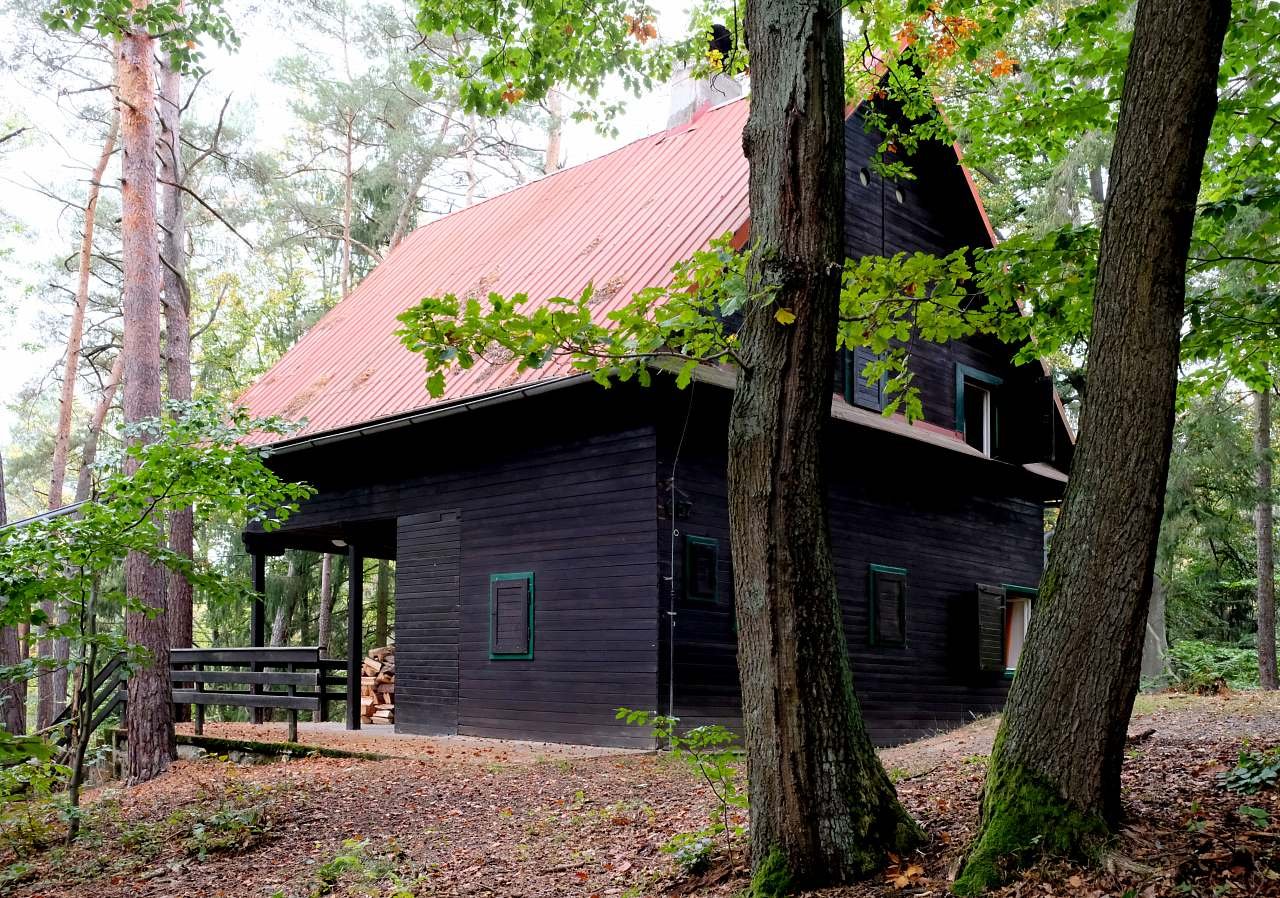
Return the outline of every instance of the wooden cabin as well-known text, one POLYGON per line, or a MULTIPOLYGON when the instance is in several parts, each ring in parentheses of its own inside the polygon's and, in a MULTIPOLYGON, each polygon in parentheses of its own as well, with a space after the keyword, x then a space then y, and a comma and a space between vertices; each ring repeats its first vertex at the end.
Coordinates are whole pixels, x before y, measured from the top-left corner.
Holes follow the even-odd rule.
MULTIPOLYGON (((604 390, 560 360, 524 373, 508 358, 454 373, 442 399, 428 397, 420 358, 399 346, 395 316, 425 295, 526 292, 534 302, 594 285, 601 316, 669 275, 672 265, 724 232, 746 233, 747 167, 740 147, 748 100, 702 110, 692 121, 434 221, 412 234, 242 397, 250 412, 305 420, 302 430, 276 445, 268 463, 283 476, 310 481, 319 491, 280 531, 245 530, 244 543, 258 557, 291 548, 395 559, 396 729, 406 731, 613 745, 651 745, 649 734, 615 721, 615 708, 657 709, 692 724, 740 722, 730 541, 726 501, 726 429, 732 377, 707 369, 683 392, 662 376, 649 389, 626 383, 604 390)), ((1043 506, 1061 496, 1073 440, 1043 365, 1013 366, 1011 349, 984 338, 916 347, 912 362, 923 398, 923 421, 882 416, 883 387, 861 381, 862 353, 842 357, 833 373, 833 410, 828 436, 831 529, 855 685, 874 738, 887 745, 955 725, 1002 707, 1043 568, 1043 506)), ((927 146, 911 160, 917 179, 887 184, 867 164, 878 143, 855 111, 847 121, 846 236, 849 256, 989 245, 994 238, 972 182, 949 146, 927 146)))

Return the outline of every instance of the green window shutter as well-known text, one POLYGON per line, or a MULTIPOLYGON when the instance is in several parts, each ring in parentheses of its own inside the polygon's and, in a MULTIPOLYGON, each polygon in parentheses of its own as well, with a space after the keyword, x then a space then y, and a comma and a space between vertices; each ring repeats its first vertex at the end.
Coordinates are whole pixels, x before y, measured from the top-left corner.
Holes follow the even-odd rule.
POLYGON ((492 574, 490 578, 490 659, 531 659, 533 655, 534 595, 533 572, 492 574))
POLYGON ((867 365, 880 359, 882 355, 872 352, 868 347, 856 347, 851 350, 846 350, 845 367, 845 385, 844 394, 846 401, 856 406, 876 411, 883 410, 885 403, 885 381, 882 376, 869 384, 863 373, 867 365))
POLYGON ((684 548, 684 595, 686 599, 698 601, 713 602, 718 601, 719 568, 719 540, 712 538, 686 534, 684 548))
POLYGON ((977 642, 979 667, 981 671, 1000 672, 1005 671, 1004 644, 1005 600, 1004 588, 998 586, 984 584, 977 584, 977 642))
POLYGON ((904 646, 906 642, 906 609, 907 569, 872 564, 869 570, 869 643, 875 646, 904 646))

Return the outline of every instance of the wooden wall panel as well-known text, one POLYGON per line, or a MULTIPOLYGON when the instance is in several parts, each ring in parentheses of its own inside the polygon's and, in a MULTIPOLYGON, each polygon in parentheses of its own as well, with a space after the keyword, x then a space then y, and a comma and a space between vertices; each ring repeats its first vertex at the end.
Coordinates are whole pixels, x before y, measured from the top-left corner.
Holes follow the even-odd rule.
POLYGON ((398 518, 397 529, 396 604, 395 626, 396 660, 396 729, 403 732, 436 734, 457 732, 458 710, 460 607, 460 518, 458 510, 404 515, 398 518))

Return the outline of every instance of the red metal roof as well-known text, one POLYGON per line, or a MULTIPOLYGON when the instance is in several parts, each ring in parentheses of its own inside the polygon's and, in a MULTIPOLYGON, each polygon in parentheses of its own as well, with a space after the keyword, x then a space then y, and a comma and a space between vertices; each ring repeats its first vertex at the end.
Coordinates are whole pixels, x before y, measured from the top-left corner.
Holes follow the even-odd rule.
POLYGON ((669 283, 671 267, 726 231, 737 230, 748 218, 747 164, 740 145, 749 105, 743 99, 705 111, 688 124, 649 136, 587 163, 566 169, 432 222, 414 231, 240 398, 254 416, 278 415, 307 423, 289 439, 335 430, 573 373, 568 359, 555 360, 539 369, 517 372, 517 363, 477 366, 449 373, 445 395, 435 401, 427 394, 422 358, 406 350, 395 336, 397 315, 427 295, 525 292, 533 304, 555 296, 575 296, 593 282, 600 317, 621 306, 639 289, 669 283))

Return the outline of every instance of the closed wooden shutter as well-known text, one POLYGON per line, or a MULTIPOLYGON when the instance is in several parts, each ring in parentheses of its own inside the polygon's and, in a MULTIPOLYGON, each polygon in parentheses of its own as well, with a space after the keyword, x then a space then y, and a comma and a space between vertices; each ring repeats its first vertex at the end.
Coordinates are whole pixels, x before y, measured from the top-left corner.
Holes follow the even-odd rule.
POLYGON ((1005 671, 1004 644, 1004 630, 1005 600, 1003 587, 984 584, 977 584, 978 659, 980 669, 984 671, 1005 671))
POLYGON ((880 359, 880 355, 872 352, 868 347, 857 347, 847 353, 845 395, 846 400, 857 406, 881 412, 885 403, 883 378, 878 378, 869 384, 863 373, 867 365, 880 359))
POLYGON ((906 641, 906 586, 907 572, 903 569, 872 565, 869 579, 871 644, 883 646, 903 646, 906 641))
POLYGON ((713 602, 718 600, 719 541, 712 538, 688 535, 685 544, 685 565, 684 574, 685 598, 713 602))
POLYGON ((532 657, 532 617, 533 587, 532 574, 502 574, 491 577, 491 643, 490 654, 494 657, 532 657))

